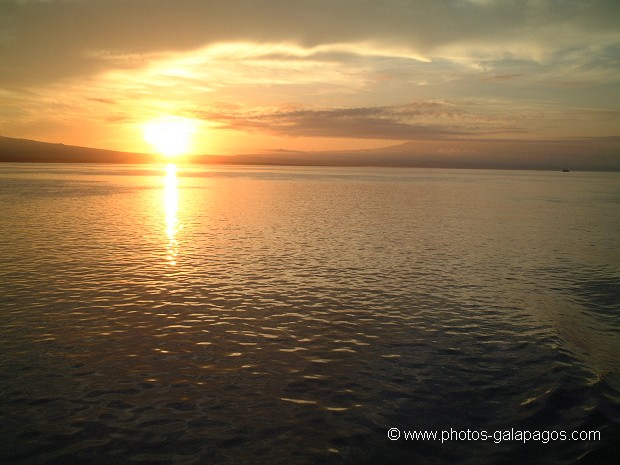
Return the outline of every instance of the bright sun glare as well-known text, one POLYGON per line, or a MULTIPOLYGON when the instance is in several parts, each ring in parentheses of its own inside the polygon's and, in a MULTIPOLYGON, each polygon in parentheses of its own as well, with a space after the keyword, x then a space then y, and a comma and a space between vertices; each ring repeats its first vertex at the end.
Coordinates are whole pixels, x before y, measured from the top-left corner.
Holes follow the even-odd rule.
POLYGON ((178 117, 164 117, 149 122, 144 125, 144 139, 155 148, 156 151, 165 156, 171 157, 187 153, 190 147, 193 134, 196 130, 196 125, 194 121, 189 119, 178 117))

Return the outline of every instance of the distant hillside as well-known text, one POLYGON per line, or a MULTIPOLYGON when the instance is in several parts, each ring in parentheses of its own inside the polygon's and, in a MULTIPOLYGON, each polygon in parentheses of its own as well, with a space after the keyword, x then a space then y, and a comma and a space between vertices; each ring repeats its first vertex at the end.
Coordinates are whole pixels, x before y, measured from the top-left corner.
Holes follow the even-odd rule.
POLYGON ((131 153, 91 148, 80 147, 4 137, 0 136, 0 162, 80 163, 153 163, 159 161, 152 155, 131 153))
MULTIPOLYGON (((620 138, 614 137, 593 142, 589 140, 523 141, 449 141, 429 143, 419 142, 410 142, 378 149, 343 151, 295 151, 277 150, 261 153, 232 155, 228 156, 200 155, 175 157, 176 163, 255 165, 340 166, 374 166, 397 167, 549 170, 620 171, 620 138)), ((40 142, 29 140, 0 137, 0 162, 83 163, 125 163, 138 164, 163 163, 163 159, 156 155, 123 152, 40 142)))
POLYGON ((322 166, 361 166, 480 169, 541 170, 560 171, 564 169, 580 171, 620 171, 620 150, 618 142, 614 141, 586 146, 578 142, 548 141, 507 141, 501 144, 484 141, 451 141, 439 142, 432 145, 415 142, 409 142, 384 148, 348 151, 316 152, 275 151, 258 154, 248 154, 219 157, 203 157, 204 161, 209 163, 295 165, 322 166))

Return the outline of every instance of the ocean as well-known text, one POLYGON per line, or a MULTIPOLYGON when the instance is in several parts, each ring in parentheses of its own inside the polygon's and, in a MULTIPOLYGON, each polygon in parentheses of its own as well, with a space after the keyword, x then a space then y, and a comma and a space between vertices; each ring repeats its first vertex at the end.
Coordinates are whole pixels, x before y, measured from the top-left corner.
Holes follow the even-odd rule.
POLYGON ((550 464, 616 464, 620 454, 620 173, 242 166, 27 164, 0 164, 0 463, 7 464, 550 464))

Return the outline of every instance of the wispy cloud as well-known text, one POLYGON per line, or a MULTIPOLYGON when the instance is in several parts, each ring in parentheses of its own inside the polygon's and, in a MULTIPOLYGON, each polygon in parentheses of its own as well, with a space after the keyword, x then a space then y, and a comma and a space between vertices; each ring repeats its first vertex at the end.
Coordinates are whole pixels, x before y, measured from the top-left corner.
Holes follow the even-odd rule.
POLYGON ((257 111, 193 111, 192 115, 220 124, 222 128, 238 130, 267 132, 285 136, 318 137, 330 137, 341 138, 346 137, 393 140, 414 140, 443 139, 468 136, 477 136, 501 133, 521 133, 522 129, 501 121, 496 121, 467 112, 453 103, 437 101, 421 101, 405 105, 350 108, 328 108, 324 109, 308 108, 280 108, 257 111))
POLYGON ((617 19, 620 15, 620 4, 614 0, 498 1, 476 2, 457 0, 439 2, 423 0, 403 3, 399 0, 366 1, 352 0, 292 0, 288 2, 269 0, 258 2, 239 0, 220 2, 188 0, 91 0, 87 1, 63 0, 36 1, 4 0, 0 3, 0 83, 37 82, 101 71, 112 65, 118 68, 132 67, 140 63, 140 56, 156 53, 188 51, 219 43, 243 42, 266 43, 291 43, 310 49, 338 44, 374 43, 416 57, 439 57, 470 62, 492 61, 508 57, 542 61, 561 50, 586 49, 595 44, 618 44, 617 19), (139 58, 112 62, 105 55, 139 58))

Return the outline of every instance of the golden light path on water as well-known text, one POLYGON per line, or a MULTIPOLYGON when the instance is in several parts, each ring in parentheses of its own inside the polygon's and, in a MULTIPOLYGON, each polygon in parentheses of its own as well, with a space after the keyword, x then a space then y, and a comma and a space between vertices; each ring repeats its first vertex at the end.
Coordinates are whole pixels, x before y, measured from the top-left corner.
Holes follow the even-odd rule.
POLYGON ((176 261, 178 252, 178 240, 175 238, 179 228, 178 219, 178 209, 179 201, 176 171, 176 165, 172 163, 168 163, 165 169, 166 174, 164 180, 164 191, 163 196, 165 217, 166 233, 168 241, 166 255, 166 260, 169 265, 176 265, 176 261))

